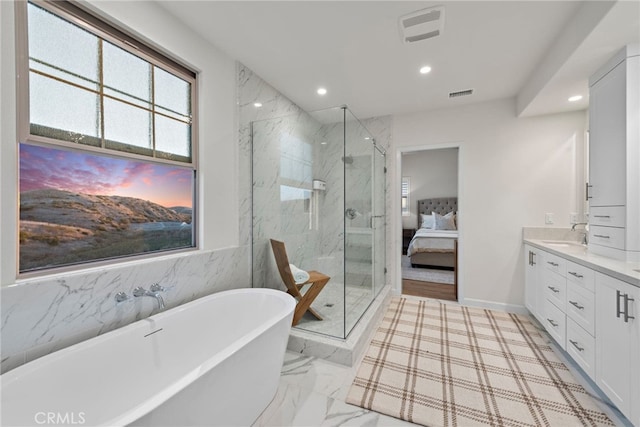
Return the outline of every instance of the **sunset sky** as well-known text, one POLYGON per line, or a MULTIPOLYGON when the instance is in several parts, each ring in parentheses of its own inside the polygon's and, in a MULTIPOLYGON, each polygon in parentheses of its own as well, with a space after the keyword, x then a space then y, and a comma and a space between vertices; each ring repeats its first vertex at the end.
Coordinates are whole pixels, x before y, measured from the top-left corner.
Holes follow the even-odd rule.
POLYGON ((20 144, 20 192, 48 188, 95 195, 114 195, 132 197, 150 201, 166 207, 182 206, 192 208, 192 169, 100 156, 78 152, 20 144))

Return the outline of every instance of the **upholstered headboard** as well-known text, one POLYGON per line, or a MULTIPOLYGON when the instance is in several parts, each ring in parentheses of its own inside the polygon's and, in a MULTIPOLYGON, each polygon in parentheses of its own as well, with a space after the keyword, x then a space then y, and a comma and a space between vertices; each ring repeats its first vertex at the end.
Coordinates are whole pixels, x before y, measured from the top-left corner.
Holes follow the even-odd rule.
POLYGON ((421 225, 421 214, 430 215, 433 211, 441 215, 445 215, 447 213, 452 211, 457 212, 458 208, 457 203, 457 197, 449 197, 445 198, 435 198, 418 200, 418 229, 421 225))

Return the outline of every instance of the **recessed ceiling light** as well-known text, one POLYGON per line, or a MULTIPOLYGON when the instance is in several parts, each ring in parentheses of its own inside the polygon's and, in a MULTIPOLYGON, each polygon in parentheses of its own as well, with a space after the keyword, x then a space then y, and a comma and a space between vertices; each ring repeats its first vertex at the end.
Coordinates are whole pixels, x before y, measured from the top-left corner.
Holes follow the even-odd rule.
POLYGON ((254 107, 258 108, 262 107, 262 103, 259 102, 255 102, 254 105, 254 107))
POLYGON ((323 141, 319 144, 323 145, 327 145, 327 142, 325 141, 323 141))
POLYGON ((320 95, 324 95, 328 92, 327 91, 326 89, 321 87, 317 89, 317 93, 320 95))
POLYGON ((420 68, 419 72, 422 74, 427 74, 431 71, 431 67, 429 66, 424 66, 420 68))
POLYGON ((581 95, 575 95, 568 98, 569 103, 570 102, 575 102, 580 100, 584 97, 581 95))

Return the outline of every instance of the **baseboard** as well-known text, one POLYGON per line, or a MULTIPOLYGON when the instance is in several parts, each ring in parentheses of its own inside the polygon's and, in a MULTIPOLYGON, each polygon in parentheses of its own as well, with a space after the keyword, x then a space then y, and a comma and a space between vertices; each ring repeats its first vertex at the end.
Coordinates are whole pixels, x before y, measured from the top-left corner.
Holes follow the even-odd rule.
POLYGON ((499 311, 526 315, 530 314, 528 310, 524 305, 520 305, 501 303, 483 300, 470 298, 463 298, 458 301, 461 305, 473 307, 484 308, 499 311))

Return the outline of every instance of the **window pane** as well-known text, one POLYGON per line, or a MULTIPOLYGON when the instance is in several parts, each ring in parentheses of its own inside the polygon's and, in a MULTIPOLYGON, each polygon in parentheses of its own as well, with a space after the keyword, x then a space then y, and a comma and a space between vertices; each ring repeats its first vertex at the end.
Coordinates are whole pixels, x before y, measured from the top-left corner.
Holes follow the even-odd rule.
POLYGON ((151 64, 134 55, 127 52, 122 49, 107 42, 103 42, 103 76, 105 88, 105 94, 150 109, 151 93, 152 92, 150 82, 151 64))
POLYGON ((150 114, 148 111, 117 101, 105 97, 104 102, 104 129, 105 145, 109 148, 149 155, 152 148, 150 114), (120 144, 111 144, 115 142, 120 144))
POLYGON ((178 156, 184 160, 190 161, 191 157, 191 126, 179 121, 158 115, 156 115, 155 124, 155 134, 157 155, 161 157, 179 159, 170 155, 178 156))
POLYGON ((91 145, 100 145, 99 137, 98 102, 98 95, 83 89, 77 88, 37 74, 30 73, 30 108, 31 130, 33 134, 91 145))
POLYGON ((114 258, 130 255, 193 247, 195 243, 192 216, 194 188, 194 172, 188 168, 122 159, 54 148, 20 144, 20 272, 114 258))
POLYGON ((158 110, 164 114, 169 114, 173 113, 178 114, 180 118, 185 121, 190 121, 191 112, 190 85, 189 83, 155 66, 154 72, 155 103, 158 110))
POLYGON ((29 28, 28 32, 30 65, 34 70, 38 70, 95 90, 98 79, 98 37, 36 6, 28 4, 28 12, 29 28))

